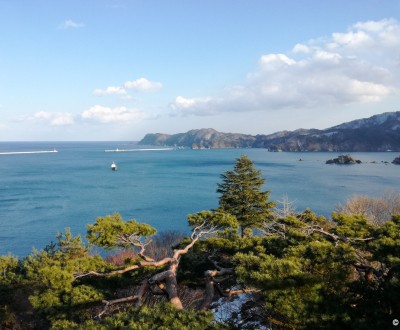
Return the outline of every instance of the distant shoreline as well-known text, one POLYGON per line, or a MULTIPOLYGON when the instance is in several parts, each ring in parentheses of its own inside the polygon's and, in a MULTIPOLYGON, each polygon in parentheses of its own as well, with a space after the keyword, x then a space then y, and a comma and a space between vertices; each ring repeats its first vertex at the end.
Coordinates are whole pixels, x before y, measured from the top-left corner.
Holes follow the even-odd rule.
POLYGON ((317 151, 328 152, 378 152, 391 151, 400 152, 400 111, 384 113, 370 117, 356 120, 322 130, 318 129, 298 129, 294 131, 282 131, 267 135, 261 134, 254 135, 238 133, 228 133, 220 132, 212 128, 193 129, 183 133, 172 134, 156 133, 149 133, 137 144, 142 145, 173 146, 197 149, 242 148, 261 148, 276 152, 284 151, 289 152, 317 151))

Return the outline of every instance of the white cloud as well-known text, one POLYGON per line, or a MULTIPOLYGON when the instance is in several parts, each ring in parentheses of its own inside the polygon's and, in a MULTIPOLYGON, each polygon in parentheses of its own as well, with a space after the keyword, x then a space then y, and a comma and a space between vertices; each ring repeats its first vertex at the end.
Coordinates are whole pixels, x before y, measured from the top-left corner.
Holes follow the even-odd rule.
POLYGON ((36 121, 43 122, 52 126, 63 126, 70 125, 74 124, 74 118, 72 114, 71 113, 55 112, 50 112, 40 111, 29 117, 27 119, 35 120, 36 121))
POLYGON ((295 53, 304 53, 306 54, 310 52, 310 48, 306 45, 298 43, 294 46, 292 51, 295 53))
POLYGON ((339 46, 353 47, 356 48, 364 46, 368 46, 373 41, 372 39, 365 31, 359 30, 355 32, 341 33, 333 33, 332 38, 334 43, 335 43, 339 46))
POLYGON ((382 20, 357 23, 350 27, 347 32, 337 32, 328 37, 323 37, 311 40, 306 43, 298 43, 293 48, 291 54, 267 54, 260 56, 258 69, 248 75, 244 83, 221 91, 217 97, 204 97, 186 98, 182 96, 177 97, 170 105, 171 115, 209 115, 224 112, 268 111, 289 108, 295 109, 304 108, 324 109, 332 105, 345 105, 355 103, 365 103, 378 102, 400 91, 400 63, 399 59, 400 47, 400 23, 395 20, 382 20))
POLYGON ((110 86, 105 89, 95 89, 93 92, 94 95, 99 96, 117 95, 122 96, 126 96, 127 94, 126 90, 122 87, 118 86, 110 86))
POLYGON ((176 105, 181 108, 189 108, 193 106, 198 102, 201 100, 189 99, 185 98, 181 96, 178 96, 175 101, 176 105))
POLYGON ((212 115, 216 113, 216 108, 218 108, 218 103, 222 100, 215 98, 186 98, 178 95, 173 103, 169 104, 172 111, 170 115, 199 115, 201 116, 212 115))
POLYGON ((121 123, 132 122, 138 120, 144 119, 146 117, 144 113, 140 110, 134 109, 128 109, 125 107, 118 107, 114 108, 106 107, 99 105, 95 105, 81 114, 82 119, 96 122, 105 123, 121 123))
POLYGON ((389 28, 389 29, 398 24, 395 19, 382 19, 384 20, 376 21, 371 21, 361 22, 354 24, 354 28, 370 32, 379 32, 389 28))
POLYGON ((114 95, 119 96, 124 99, 131 99, 132 97, 128 94, 127 90, 132 90, 142 92, 161 89, 163 85, 159 82, 153 82, 145 78, 140 78, 135 80, 130 81, 126 81, 122 86, 109 86, 104 89, 97 88, 93 91, 93 95, 98 96, 107 96, 114 95))
POLYGON ((134 80, 125 82, 124 84, 124 88, 138 91, 146 91, 157 90, 162 88, 162 84, 159 82, 152 82, 145 78, 141 78, 134 80))
POLYGON ((295 61, 284 54, 269 54, 267 55, 263 55, 260 60, 260 64, 262 68, 267 69, 273 69, 280 68, 283 66, 288 66, 293 65, 296 63, 295 61))
POLYGON ((372 56, 393 56, 390 51, 398 51, 400 44, 400 26, 399 22, 393 19, 385 19, 378 21, 370 21, 357 23, 350 27, 348 31, 344 33, 333 33, 330 47, 340 49, 340 52, 345 53, 353 52, 355 55, 362 56, 366 56, 369 51, 372 56))
POLYGON ((339 53, 330 52, 322 50, 315 50, 313 54, 313 59, 317 62, 322 62, 329 63, 329 62, 336 65, 340 65, 339 61, 340 62, 343 58, 339 53))
POLYGON ((61 24, 59 26, 60 29, 74 29, 81 28, 85 26, 83 23, 78 23, 70 19, 69 19, 67 20, 66 20, 61 24))

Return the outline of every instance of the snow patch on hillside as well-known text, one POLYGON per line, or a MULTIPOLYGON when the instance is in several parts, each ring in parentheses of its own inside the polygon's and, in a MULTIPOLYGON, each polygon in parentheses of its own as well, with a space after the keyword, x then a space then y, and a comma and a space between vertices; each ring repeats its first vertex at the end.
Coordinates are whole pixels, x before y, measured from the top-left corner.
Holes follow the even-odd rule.
MULTIPOLYGON (((248 292, 228 297, 222 297, 220 298, 212 304, 211 309, 214 315, 215 321, 223 323, 228 322, 234 324, 242 329, 248 329, 269 330, 269 328, 262 324, 258 321, 253 319, 244 318, 242 313, 243 309, 247 309, 246 314, 252 314, 256 315, 258 314, 255 307, 253 308, 255 313, 251 313, 251 309, 247 308, 246 305, 254 301, 254 293, 248 292)), ((232 290, 236 290, 236 288, 232 288, 232 290)))
POLYGON ((382 114, 373 116, 369 118, 367 118, 356 120, 346 123, 334 127, 332 128, 339 129, 350 129, 365 128, 380 125, 384 123, 390 119, 398 118, 400 121, 400 112, 387 112, 382 114))

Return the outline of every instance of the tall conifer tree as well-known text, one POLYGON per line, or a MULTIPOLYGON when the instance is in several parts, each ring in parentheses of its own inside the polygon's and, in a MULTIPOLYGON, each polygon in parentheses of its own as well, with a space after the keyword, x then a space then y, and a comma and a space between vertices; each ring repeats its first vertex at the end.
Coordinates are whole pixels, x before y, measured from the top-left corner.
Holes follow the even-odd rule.
POLYGON ((220 208, 236 217, 241 227, 241 231, 242 237, 249 233, 252 228, 260 228, 265 221, 271 216, 271 209, 275 206, 275 202, 269 202, 270 191, 263 191, 262 187, 266 181, 261 175, 261 171, 255 169, 252 160, 243 155, 236 160, 233 171, 227 171, 221 175, 222 183, 218 184, 217 193, 221 194, 219 201, 220 208))

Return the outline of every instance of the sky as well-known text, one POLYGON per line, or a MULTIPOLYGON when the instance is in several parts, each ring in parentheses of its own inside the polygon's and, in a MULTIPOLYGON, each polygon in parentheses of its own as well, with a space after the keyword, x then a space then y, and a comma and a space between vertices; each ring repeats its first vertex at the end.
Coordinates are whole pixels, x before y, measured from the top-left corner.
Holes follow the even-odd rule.
POLYGON ((270 134, 278 131, 305 128, 323 129, 349 121, 391 111, 400 111, 400 0, 123 0, 0 0, 0 141, 138 141, 147 133, 181 133, 191 129, 212 128, 222 132, 254 134, 270 134))

